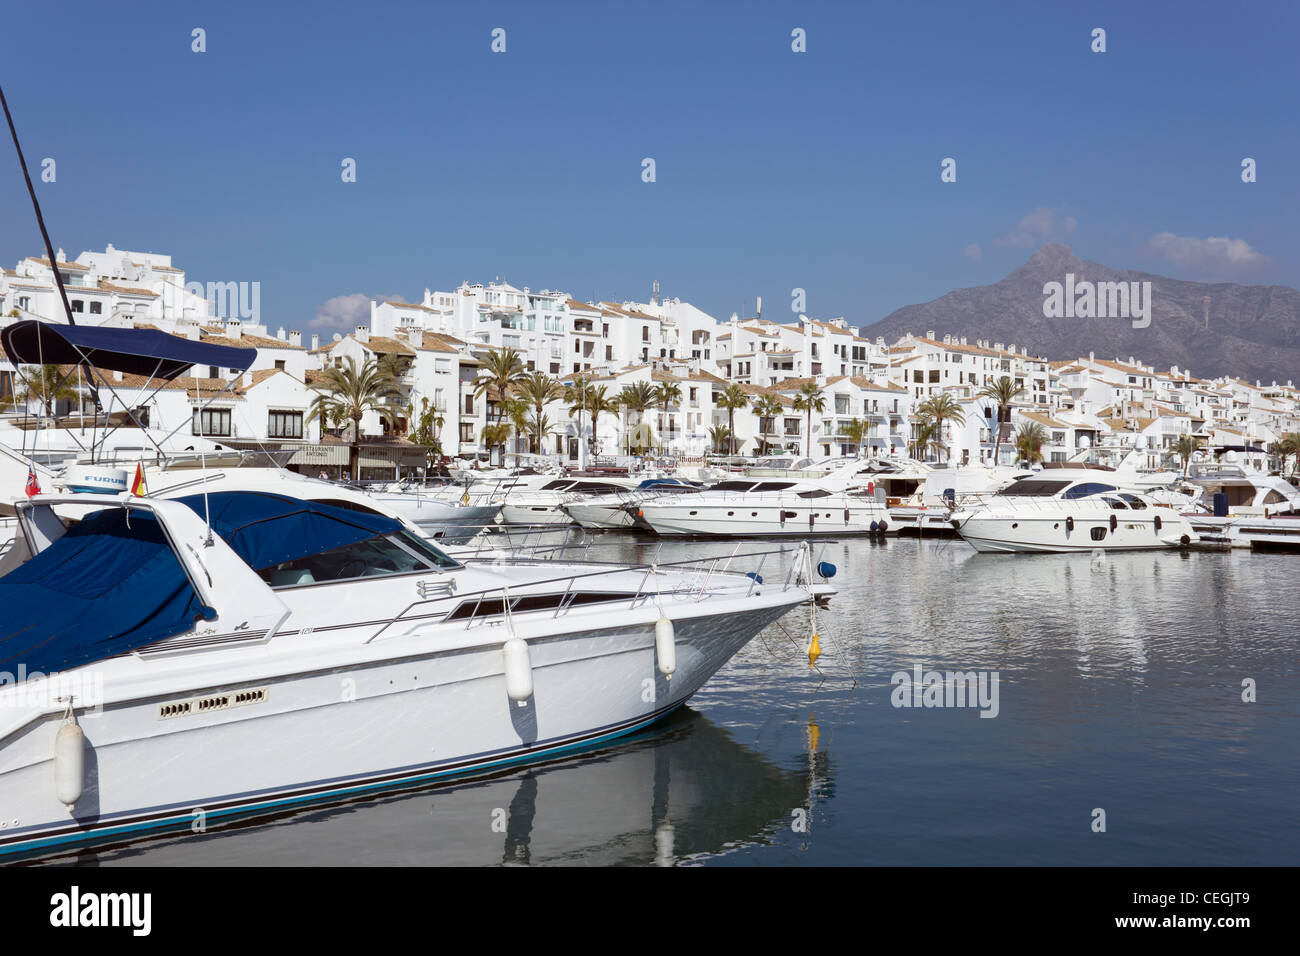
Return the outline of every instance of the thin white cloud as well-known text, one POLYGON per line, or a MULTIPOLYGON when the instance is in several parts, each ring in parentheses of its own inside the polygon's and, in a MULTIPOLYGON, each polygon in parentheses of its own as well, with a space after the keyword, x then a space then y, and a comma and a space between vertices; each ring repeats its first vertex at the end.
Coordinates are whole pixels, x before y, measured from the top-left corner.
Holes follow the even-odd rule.
POLYGON ((1071 235, 1076 229, 1078 224, 1076 219, 1071 216, 1060 217, 1055 209, 1044 206, 1039 206, 1021 218, 1007 235, 992 239, 994 245, 1005 247, 1018 247, 1031 246, 1051 239, 1071 235))
POLYGON ((1236 271, 1270 262, 1269 257, 1252 248, 1246 240, 1213 236, 1203 239, 1192 237, 1179 237, 1167 231, 1153 237, 1147 244, 1147 252, 1184 268, 1217 271, 1236 271))
POLYGON ((971 243, 963 249, 961 254, 965 257, 973 261, 978 261, 982 259, 982 249, 979 243, 971 243))
MULTIPOLYGON (((369 325, 371 297, 360 292, 332 297, 319 307, 315 317, 306 324, 313 329, 352 331, 358 325, 369 325)), ((407 302, 405 298, 399 295, 381 296, 377 301, 407 302)))

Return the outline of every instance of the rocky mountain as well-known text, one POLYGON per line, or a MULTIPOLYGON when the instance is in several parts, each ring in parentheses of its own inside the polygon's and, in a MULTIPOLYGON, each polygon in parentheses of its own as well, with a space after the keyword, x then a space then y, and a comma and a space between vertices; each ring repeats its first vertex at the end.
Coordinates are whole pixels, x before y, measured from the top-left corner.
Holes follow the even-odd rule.
MULTIPOLYGON (((965 336, 972 342, 978 338, 1026 348, 1031 353, 1061 360, 1095 352, 1098 358, 1136 358, 1163 371, 1174 365, 1205 378, 1226 375, 1267 383, 1300 380, 1300 291, 1290 287, 1191 282, 1137 271, 1119 270, 1077 258, 1067 246, 1053 244, 1042 247, 1023 265, 995 284, 956 290, 927 303, 906 306, 860 331, 866 338, 884 337, 889 343, 908 333, 965 336), (1149 326, 1136 329, 1130 317, 1097 317, 1106 310, 1105 294, 1089 303, 1086 283, 1129 283, 1127 291, 1150 290, 1149 326), (1059 283, 1063 288, 1052 317, 1045 316, 1046 284, 1059 283)), ((1118 301, 1112 290, 1108 300, 1112 312, 1118 301)))

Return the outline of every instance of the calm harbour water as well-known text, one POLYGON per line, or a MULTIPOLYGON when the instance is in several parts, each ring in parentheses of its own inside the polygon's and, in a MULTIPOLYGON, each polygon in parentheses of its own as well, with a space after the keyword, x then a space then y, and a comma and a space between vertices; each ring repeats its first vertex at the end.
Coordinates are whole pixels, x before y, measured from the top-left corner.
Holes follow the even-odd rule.
MULTIPOLYGON (((274 821, 77 854, 56 861, 84 865, 485 865, 516 864, 755 865, 878 864, 905 865, 1295 865, 1300 855, 1293 813, 1300 775, 1297 556, 1218 552, 1109 554, 1100 566, 1088 555, 978 555, 961 541, 847 539, 813 546, 838 567, 836 597, 818 614, 823 650, 818 673, 807 665, 808 610, 801 607, 753 641, 682 710, 652 731, 596 752, 474 781, 295 813, 274 821), (974 708, 895 708, 891 676, 918 664, 926 670, 997 672, 998 715, 987 720, 974 708), (1257 703, 1241 701, 1246 677, 1257 682, 1257 703), (1094 808, 1105 810, 1106 833, 1093 832, 1094 808)), ((658 540, 604 537, 592 557, 649 560, 661 548, 658 540)), ((664 543, 661 560, 731 552, 730 542, 664 543)))

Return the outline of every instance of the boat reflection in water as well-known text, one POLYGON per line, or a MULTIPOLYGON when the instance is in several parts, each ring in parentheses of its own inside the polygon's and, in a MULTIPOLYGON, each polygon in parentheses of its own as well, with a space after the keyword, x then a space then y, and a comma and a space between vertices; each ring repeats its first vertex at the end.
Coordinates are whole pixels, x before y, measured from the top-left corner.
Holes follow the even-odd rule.
MULTIPOLYGON (((263 865, 325 865, 377 863, 388 865, 675 865, 737 848, 801 839, 791 826, 797 811, 809 809, 810 793, 823 789, 829 770, 825 753, 813 753, 796 769, 781 766, 688 707, 661 722, 656 730, 623 739, 617 746, 478 779, 297 812, 256 824, 229 824, 198 833, 171 834, 126 846, 91 849, 42 860, 46 865, 244 865, 255 859, 263 865)), ((810 731, 814 746, 819 733, 814 722, 810 731)))

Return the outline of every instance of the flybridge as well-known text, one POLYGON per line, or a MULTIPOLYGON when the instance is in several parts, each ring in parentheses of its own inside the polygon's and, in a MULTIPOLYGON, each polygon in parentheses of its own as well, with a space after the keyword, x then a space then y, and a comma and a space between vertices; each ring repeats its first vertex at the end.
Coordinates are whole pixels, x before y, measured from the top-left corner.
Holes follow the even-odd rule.
POLYGON ((1093 282, 1085 280, 1076 281, 1074 273, 1066 273, 1065 282, 1047 282, 1043 288, 1044 299, 1043 314, 1046 318, 1131 318, 1133 328, 1147 328, 1151 320, 1151 282, 1093 282))

